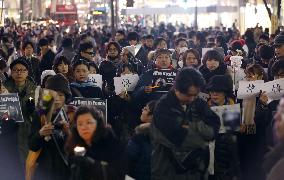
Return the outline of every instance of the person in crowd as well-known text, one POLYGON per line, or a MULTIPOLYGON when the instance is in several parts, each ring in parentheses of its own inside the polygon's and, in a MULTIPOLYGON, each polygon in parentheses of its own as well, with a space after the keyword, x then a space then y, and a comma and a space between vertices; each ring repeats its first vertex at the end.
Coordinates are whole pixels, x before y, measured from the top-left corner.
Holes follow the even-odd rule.
POLYGON ((73 42, 71 38, 65 38, 64 40, 63 38, 62 45, 62 50, 56 55, 55 59, 56 59, 61 56, 65 56, 67 59, 69 64, 71 64, 71 61, 76 54, 75 55, 75 50, 73 48, 73 42))
POLYGON ((115 36, 115 41, 118 42, 121 48, 128 46, 129 46, 129 44, 126 39, 125 36, 125 32, 122 30, 117 30, 115 36))
POLYGON ((40 74, 39 68, 40 60, 33 55, 34 53, 34 46, 32 42, 28 41, 26 42, 24 42, 23 45, 22 49, 23 51, 23 56, 20 58, 23 58, 29 66, 29 76, 37 83, 41 82, 40 81, 40 74))
POLYGON ((99 69, 96 63, 95 62, 91 62, 89 63, 90 67, 90 74, 99 74, 99 69))
POLYGON ((7 67, 8 67, 6 62, 2 59, 0 59, 0 80, 2 83, 5 82, 8 77, 7 71, 7 67))
POLYGON ((153 119, 153 114, 156 102, 157 101, 151 101, 142 109, 142 113, 140 117, 142 124, 136 127, 135 129, 135 133, 131 139, 129 141, 127 147, 127 152, 129 164, 128 163, 129 169, 129 175, 137 180, 151 180, 151 159, 152 147, 150 133, 150 125, 153 119))
POLYGON ((216 38, 215 43, 217 48, 218 47, 219 47, 223 49, 225 57, 226 56, 228 55, 228 46, 226 42, 225 37, 222 35, 217 35, 216 38))
POLYGON ((202 54, 202 48, 206 47, 207 42, 206 41, 206 37, 204 32, 197 32, 195 38, 196 36, 195 41, 195 49, 200 53, 198 54, 202 54))
POLYGON ((135 47, 135 51, 134 54, 131 55, 135 56, 133 57, 141 61, 143 65, 143 66, 147 66, 148 61, 147 54, 148 54, 147 52, 139 42, 140 41, 140 37, 138 33, 134 31, 130 32, 129 32, 127 36, 127 39, 130 45, 130 46, 134 46, 135 47))
POLYGON ((278 61, 284 59, 284 35, 280 34, 281 35, 277 35, 274 40, 273 45, 275 52, 275 56, 273 60, 271 60, 268 66, 268 71, 269 79, 272 80, 273 80, 272 69, 273 64, 278 61))
POLYGON ((181 67, 192 67, 196 69, 198 69, 201 63, 201 59, 199 54, 197 50, 193 49, 189 49, 184 52, 182 57, 182 61, 178 61, 179 67, 183 68, 181 67))
MULTIPOLYGON (((121 51, 120 47, 118 43, 114 41, 112 41, 108 43, 106 47, 106 60, 109 61, 113 62, 116 67, 117 69, 120 63, 121 63, 120 56, 121 51)), ((104 61, 102 62, 100 63, 102 64, 106 62, 104 61)))
MULTIPOLYGON (((264 69, 267 74, 268 74, 268 67, 270 62, 273 58, 274 54, 274 49, 270 46, 267 45, 263 45, 259 47, 260 62, 259 63, 264 69)), ((269 79, 271 79, 270 77, 269 79)))
MULTIPOLYGON (((132 65, 134 69, 134 70, 138 75, 142 75, 144 73, 145 69, 146 69, 141 61, 133 56, 131 52, 126 48, 123 48, 121 54, 120 53, 121 57, 121 62, 119 66, 120 69, 123 64, 128 64, 128 63, 132 65)), ((148 65, 150 63, 149 61, 148 65)))
POLYGON ((41 40, 40 38, 38 45, 40 48, 40 55, 41 57, 39 65, 40 75, 44 70, 51 70, 54 63, 55 53, 49 48, 48 44, 48 40, 44 38, 42 38, 41 40))
POLYGON ((248 58, 252 58, 253 56, 254 50, 256 46, 256 43, 254 38, 254 34, 253 30, 249 29, 245 32, 244 36, 245 38, 245 43, 248 47, 248 58))
POLYGON ((202 60, 202 66, 200 66, 199 70, 202 74, 207 83, 208 81, 209 83, 209 79, 215 75, 229 75, 229 72, 226 65, 225 65, 222 57, 218 51, 214 50, 210 50, 206 52, 202 60))
POLYGON ((17 135, 17 145, 18 151, 20 156, 21 164, 24 165, 26 157, 27 157, 28 149, 28 136, 30 132, 31 124, 31 114, 34 110, 34 106, 32 100, 34 99, 36 86, 32 80, 28 77, 28 70, 29 66, 26 62, 19 59, 18 59, 14 61, 10 64, 11 75, 3 84, 10 94, 11 93, 18 93, 19 98, 21 106, 22 113, 24 120, 24 122, 18 124, 17 135))
POLYGON ((152 125, 153 149, 151 163, 151 176, 152 180, 158 180, 162 179, 166 180, 179 179, 193 179, 197 180, 202 179, 207 169, 208 159, 208 142, 213 141, 219 130, 220 122, 219 117, 208 107, 206 102, 198 97, 200 90, 204 84, 204 80, 199 72, 191 68, 183 68, 178 74, 176 78, 172 89, 165 95, 159 99, 155 108, 152 125))
POLYGON ((37 111, 34 115, 31 128, 31 132, 29 136, 29 148, 32 152, 36 152, 40 151, 36 161, 37 165, 35 169, 34 175, 32 175, 33 179, 37 180, 38 179, 51 180, 68 179, 70 173, 68 170, 67 158, 64 152, 64 145, 67 138, 70 134, 69 124, 73 122, 73 118, 75 110, 75 108, 71 106, 67 106, 71 99, 72 95, 68 83, 68 81, 63 74, 58 74, 49 78, 46 83, 46 86, 42 93, 39 97, 37 111), (51 100, 51 104, 48 106, 44 104, 46 96, 50 96, 51 100))
POLYGON ((137 103, 138 101, 140 105, 139 104, 140 109, 148 102, 152 100, 158 99, 161 95, 161 93, 157 92, 164 86, 162 85, 156 85, 158 79, 155 79, 153 74, 155 70, 161 70, 166 69, 170 70, 170 72, 176 73, 176 70, 172 67, 171 62, 171 51, 170 51, 166 49, 161 49, 156 51, 154 60, 155 62, 155 68, 147 71, 140 77, 136 87, 133 93, 133 97, 137 103))
POLYGON ((72 68, 74 73, 75 81, 76 82, 71 83, 70 86, 73 97, 77 97, 94 98, 103 98, 102 90, 92 82, 91 81, 90 82, 88 77, 90 72, 90 67, 87 61, 83 60, 79 60, 75 61, 72 68))
POLYGON ((145 40, 145 45, 143 46, 144 48, 147 52, 147 54, 151 51, 153 50, 154 46, 154 36, 149 34, 150 35, 146 35, 145 40))
POLYGON ((124 149, 120 142, 115 136, 109 127, 106 127, 105 121, 101 111, 94 107, 90 106, 90 107, 83 106, 78 108, 75 114, 74 119, 74 125, 72 128, 72 134, 68 140, 66 147, 66 151, 69 156, 69 162, 71 169, 71 180, 84 179, 93 180, 97 179, 112 180, 125 180, 125 171, 124 164, 125 156, 124 149), (83 147, 86 151, 83 156, 77 155, 75 147, 83 147))
POLYGON ((173 54, 172 55, 172 64, 175 69, 178 65, 178 62, 182 59, 182 55, 188 48, 188 43, 186 39, 184 38, 178 38, 177 40, 176 38, 175 45, 175 50, 173 54))
POLYGON ((117 76, 119 76, 131 74, 134 75, 132 74, 137 74, 134 69, 132 65, 129 63, 125 63, 118 69, 117 74, 117 76))
POLYGON ((153 59, 155 54, 156 50, 163 49, 168 49, 167 47, 167 43, 166 39, 162 38, 163 37, 159 37, 155 39, 154 44, 154 50, 149 52, 148 54, 148 58, 149 62, 148 61, 147 69, 149 69, 153 67, 154 65, 153 59))
POLYGON ((94 61, 93 60, 93 59, 95 55, 94 48, 92 44, 93 43, 87 42, 83 43, 81 43, 79 47, 79 54, 78 54, 73 58, 72 63, 73 63, 78 60, 83 59, 88 62, 94 61))
MULTIPOLYGON (((209 165, 210 169, 209 174, 209 179, 235 179, 239 178, 240 174, 239 159, 238 153, 237 138, 234 131, 227 131, 223 124, 225 123, 220 123, 222 124, 214 142, 209 142, 214 146, 210 146, 210 151, 212 151, 213 156, 211 157, 215 160, 210 161, 209 165)), ((210 96, 208 102, 209 107, 228 105, 235 105, 235 99, 233 93, 233 84, 232 79, 227 76, 221 75, 216 75, 211 78, 209 82, 206 86, 206 90, 208 91, 210 96)), ((229 127, 233 129, 237 127, 229 127)), ((240 122, 240 120, 236 119, 240 122)))
POLYGON ((71 68, 70 61, 64 56, 57 56, 57 59, 55 59, 53 67, 53 69, 57 74, 60 73, 64 75, 67 79, 69 83, 73 82, 73 73, 71 68))
POLYGON ((269 40, 270 42, 269 37, 267 34, 264 33, 259 36, 258 44, 260 44, 260 43, 265 45, 269 45, 269 40))

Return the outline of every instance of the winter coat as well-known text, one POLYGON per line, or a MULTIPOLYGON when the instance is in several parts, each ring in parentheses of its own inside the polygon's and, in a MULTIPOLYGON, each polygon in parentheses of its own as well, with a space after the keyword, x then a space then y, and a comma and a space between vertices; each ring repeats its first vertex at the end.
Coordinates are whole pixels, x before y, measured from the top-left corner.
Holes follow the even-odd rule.
POLYGON ((52 70, 52 65, 53 67, 55 57, 55 53, 50 49, 46 52, 47 53, 43 55, 40 61, 39 67, 40 71, 40 75, 44 70, 52 70))
POLYGON ((144 65, 142 66, 147 66, 148 62, 148 54, 146 50, 145 51, 144 47, 141 46, 141 47, 135 56, 135 58, 139 59, 142 63, 144 65))
MULTIPOLYGON (((68 160, 64 152, 64 147, 67 136, 60 128, 55 128, 53 132, 52 138, 50 140, 46 141, 44 137, 40 136, 39 132, 42 127, 42 123, 39 114, 41 113, 36 112, 34 114, 31 128, 31 132, 29 136, 29 149, 35 152, 41 150, 40 154, 37 160, 37 166, 35 171, 34 180, 57 180, 68 179, 70 174, 68 166, 69 165, 64 162, 63 157, 67 163, 68 160), (59 154, 62 153, 62 156, 59 154)), ((75 108, 72 106, 66 106, 66 113, 70 121, 71 115, 75 112, 75 108)), ((51 117, 54 119, 57 115, 57 113, 51 117)))
POLYGON ((172 179, 186 180, 190 179, 195 180, 200 180, 207 167, 208 161, 207 156, 208 158, 208 141, 214 140, 215 136, 219 131, 220 123, 219 117, 214 112, 209 109, 206 102, 198 98, 184 110, 176 96, 173 90, 171 90, 159 100, 159 101, 154 112, 154 119, 152 124, 153 146, 151 170, 152 180, 174 180, 172 179), (175 159, 172 154, 174 154, 178 157, 185 152, 187 153, 194 152, 198 152, 198 156, 189 156, 189 161, 190 165, 188 170, 182 173, 176 170, 176 167, 172 160, 175 159), (188 125, 188 127, 183 127, 183 125, 188 125))
POLYGON ((77 97, 94 98, 103 98, 102 90, 97 86, 94 83, 90 82, 75 82, 70 84, 71 94, 72 92, 73 97, 77 97))
POLYGON ((18 126, 17 131, 17 136, 18 148, 22 164, 23 163, 24 163, 27 156, 28 150, 28 136, 30 132, 31 124, 31 117, 34 110, 34 102, 31 102, 30 98, 34 98, 35 94, 36 85, 34 84, 32 80, 27 79, 25 85, 21 88, 19 89, 11 78, 4 83, 4 85, 9 92, 10 93, 18 93, 19 98, 20 100, 21 108, 24 120, 24 122, 22 123, 18 123, 17 126, 18 126))
POLYGON ((106 135, 96 142, 91 145, 91 146, 86 148, 86 153, 84 157, 78 157, 71 155, 69 163, 71 167, 71 180, 124 180, 125 176, 125 155, 123 147, 118 140, 110 130, 108 130, 106 135), (91 158, 92 163, 85 163, 86 158, 91 158))
POLYGON ((70 48, 64 48, 55 56, 55 60, 56 59, 61 56, 65 56, 68 60, 68 61, 71 65, 71 61, 76 54, 73 48, 72 47, 70 48))
POLYGON ((38 84, 40 84, 40 79, 41 75, 39 69, 40 60, 34 57, 29 58, 24 56, 22 57, 24 61, 28 64, 29 68, 28 67, 29 72, 29 76, 33 78, 34 81, 38 84))
POLYGON ((151 180, 151 158, 152 146, 150 138, 150 123, 144 123, 146 124, 142 124, 135 129, 136 131, 134 135, 129 141, 127 147, 127 152, 129 164, 129 171, 128 175, 132 177, 137 180, 151 180))
POLYGON ((215 75, 229 75, 229 73, 226 65, 224 64, 220 64, 218 68, 212 71, 209 70, 206 66, 207 65, 202 65, 199 69, 199 70, 203 76, 207 84, 209 82, 210 78, 214 76, 215 75))

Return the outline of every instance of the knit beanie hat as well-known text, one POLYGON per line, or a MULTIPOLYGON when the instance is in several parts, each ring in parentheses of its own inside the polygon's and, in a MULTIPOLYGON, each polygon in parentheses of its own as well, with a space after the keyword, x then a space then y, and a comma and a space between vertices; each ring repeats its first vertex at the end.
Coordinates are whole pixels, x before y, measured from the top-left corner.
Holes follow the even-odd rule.
POLYGON ((56 91, 59 91, 65 94, 65 102, 70 102, 72 96, 68 81, 65 77, 65 76, 59 73, 60 74, 57 74, 48 79, 47 82, 46 88, 49 89, 56 91))
POLYGON ((55 71, 53 70, 46 70, 42 72, 41 77, 41 85, 42 85, 44 81, 47 76, 52 76, 56 75, 55 71))

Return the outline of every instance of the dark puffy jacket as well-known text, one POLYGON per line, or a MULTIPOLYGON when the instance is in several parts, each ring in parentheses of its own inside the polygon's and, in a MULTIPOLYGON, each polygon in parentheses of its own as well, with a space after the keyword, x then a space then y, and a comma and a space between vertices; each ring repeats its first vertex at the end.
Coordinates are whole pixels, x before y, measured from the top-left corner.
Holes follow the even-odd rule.
POLYGON ((199 69, 199 70, 203 76, 207 83, 209 82, 210 78, 214 76, 215 75, 229 75, 229 73, 226 65, 224 64, 220 64, 218 68, 212 71, 209 70, 206 66, 207 65, 202 65, 199 69))
POLYGON ((151 159, 152 145, 150 139, 150 123, 146 123, 148 124, 143 124, 137 127, 135 135, 129 140, 127 147, 127 152, 129 163, 129 172, 128 174, 132 177, 137 180, 151 180, 151 159))
POLYGON ((91 82, 75 82, 70 84, 71 94, 72 92, 73 97, 77 97, 94 98, 103 98, 103 94, 101 89, 93 83, 91 82))
POLYGON ((51 50, 49 49, 45 55, 43 55, 42 60, 41 58, 39 66, 40 70, 40 73, 41 75, 44 70, 51 70, 54 63, 55 53, 51 50))

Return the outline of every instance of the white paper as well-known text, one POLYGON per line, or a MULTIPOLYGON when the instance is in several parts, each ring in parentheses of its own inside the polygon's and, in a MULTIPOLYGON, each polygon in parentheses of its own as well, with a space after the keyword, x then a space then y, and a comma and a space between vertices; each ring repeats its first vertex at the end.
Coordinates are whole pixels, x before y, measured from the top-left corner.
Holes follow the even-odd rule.
POLYGON ((237 96, 238 99, 243 99, 252 97, 256 97, 260 92, 264 83, 264 81, 262 80, 258 80, 256 81, 241 81, 239 82, 239 86, 237 96))
POLYGON ((135 180, 135 179, 127 175, 125 176, 125 180, 135 180))
POLYGON ((211 107, 212 112, 213 111, 219 116, 221 125, 220 126, 219 133, 225 133, 228 131, 238 131, 240 127, 241 117, 241 113, 240 104, 236 104, 232 105, 216 106, 211 107), (223 117, 227 115, 229 115, 228 120, 225 122, 223 117))
POLYGON ((282 79, 279 79, 265 83, 262 86, 262 91, 265 91, 267 96, 268 96, 269 99, 274 100, 278 100, 283 96, 284 92, 284 78, 280 78, 282 79))
POLYGON ((93 82, 94 84, 102 89, 102 85, 103 83, 102 79, 102 75, 98 74, 89 74, 89 81, 93 82))
POLYGON ((129 75, 123 75, 120 77, 114 77, 114 83, 116 95, 118 95, 124 91, 133 91, 135 88, 139 79, 139 76, 136 74, 132 75, 128 74, 129 75))

